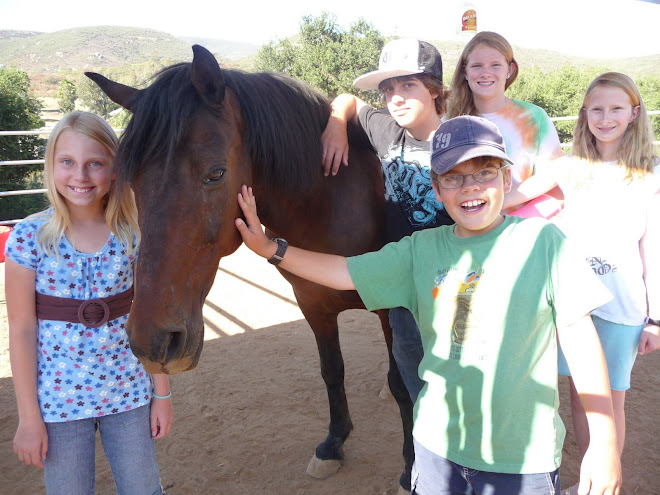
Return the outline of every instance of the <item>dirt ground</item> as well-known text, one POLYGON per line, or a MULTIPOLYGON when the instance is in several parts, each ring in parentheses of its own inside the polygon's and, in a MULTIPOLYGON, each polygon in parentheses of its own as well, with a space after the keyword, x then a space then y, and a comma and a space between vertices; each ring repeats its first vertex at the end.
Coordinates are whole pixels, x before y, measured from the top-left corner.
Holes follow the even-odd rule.
MULTIPOLYGON (((205 307, 206 341, 198 368, 171 378, 176 420, 171 436, 156 443, 162 481, 169 495, 243 494, 270 495, 394 495, 397 491, 397 481, 403 465, 401 455, 402 429, 394 399, 378 397, 386 378, 387 364, 386 352, 377 317, 365 311, 349 311, 340 316, 341 339, 346 367, 346 390, 355 429, 345 445, 345 461, 337 474, 325 480, 312 479, 304 472, 317 444, 325 438, 328 421, 327 399, 320 373, 314 337, 294 300, 290 287, 273 268, 243 248, 221 262, 215 283, 205 307)), ((638 359, 627 401, 627 441, 623 457, 625 495, 660 495, 660 352, 638 359)), ((43 493, 42 471, 22 465, 12 452, 12 440, 18 420, 9 364, 6 313, 3 282, 0 297, 0 494, 27 495, 43 493)), ((561 474, 564 487, 577 481, 576 445, 569 425, 561 474)), ((114 494, 111 474, 99 443, 97 447, 97 495, 114 494)), ((562 415, 569 424, 567 382, 560 380, 562 415)), ((0 263, 0 281, 4 281, 4 263, 0 263)))

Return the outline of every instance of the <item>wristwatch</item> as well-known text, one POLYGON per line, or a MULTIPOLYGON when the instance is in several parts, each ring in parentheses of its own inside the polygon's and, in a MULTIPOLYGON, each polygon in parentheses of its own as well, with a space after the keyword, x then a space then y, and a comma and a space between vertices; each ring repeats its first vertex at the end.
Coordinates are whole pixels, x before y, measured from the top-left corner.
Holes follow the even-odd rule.
POLYGON ((288 247, 288 243, 285 239, 276 237, 276 238, 271 239, 278 244, 277 252, 267 261, 274 265, 278 265, 282 260, 288 247))
POLYGON ((649 317, 647 317, 647 324, 655 325, 660 327, 660 320, 653 319, 649 317))

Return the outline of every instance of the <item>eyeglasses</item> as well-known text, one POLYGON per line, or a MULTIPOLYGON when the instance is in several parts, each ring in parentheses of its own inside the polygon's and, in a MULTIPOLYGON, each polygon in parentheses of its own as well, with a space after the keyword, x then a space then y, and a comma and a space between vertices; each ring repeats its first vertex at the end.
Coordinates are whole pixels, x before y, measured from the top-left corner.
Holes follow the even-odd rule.
POLYGON ((504 169, 509 166, 508 164, 500 167, 488 166, 472 174, 462 175, 447 175, 439 176, 436 181, 443 189, 456 189, 461 187, 464 183, 466 177, 471 176, 477 183, 486 183, 496 178, 499 171, 504 169))

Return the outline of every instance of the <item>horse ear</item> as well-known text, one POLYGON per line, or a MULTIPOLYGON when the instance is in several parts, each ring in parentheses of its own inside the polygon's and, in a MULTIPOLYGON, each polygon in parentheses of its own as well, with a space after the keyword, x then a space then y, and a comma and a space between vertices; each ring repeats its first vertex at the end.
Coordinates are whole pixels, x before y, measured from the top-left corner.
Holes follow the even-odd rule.
POLYGON ((198 94, 209 106, 214 107, 222 106, 225 94, 225 83, 221 68, 212 53, 200 45, 193 45, 192 49, 194 54, 192 65, 192 82, 198 94))
POLYGON ((97 73, 91 72, 85 72, 85 75, 94 81, 107 96, 114 102, 131 111, 134 104, 138 97, 140 90, 112 81, 97 73))

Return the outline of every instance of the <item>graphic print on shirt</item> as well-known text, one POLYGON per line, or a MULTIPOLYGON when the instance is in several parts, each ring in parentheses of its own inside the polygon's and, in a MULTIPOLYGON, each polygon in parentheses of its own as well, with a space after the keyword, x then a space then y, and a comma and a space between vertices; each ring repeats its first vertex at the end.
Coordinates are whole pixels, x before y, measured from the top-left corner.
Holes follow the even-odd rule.
POLYGON ((617 267, 603 258, 595 257, 587 257, 587 261, 594 272, 598 275, 605 275, 611 272, 617 272, 617 267))
MULTIPOLYGON (((455 309, 451 324, 452 340, 452 347, 450 357, 453 359, 460 359, 463 352, 463 347, 467 342, 471 325, 470 317, 472 313, 471 309, 472 303, 472 299, 482 278, 484 272, 483 268, 471 271, 461 280, 459 279, 456 295, 454 297, 454 305, 455 309)), ((434 299, 439 298, 442 287, 447 282, 449 270, 443 270, 434 280, 434 288, 432 294, 434 299)))
POLYGON ((434 191, 431 185, 430 172, 430 166, 421 165, 429 162, 429 150, 419 150, 405 146, 402 153, 401 145, 391 149, 387 155, 382 159, 382 165, 385 178, 385 198, 387 202, 397 203, 413 229, 418 230, 434 224, 435 218, 439 211, 444 209, 444 205, 436 200, 434 191))

